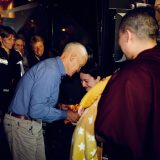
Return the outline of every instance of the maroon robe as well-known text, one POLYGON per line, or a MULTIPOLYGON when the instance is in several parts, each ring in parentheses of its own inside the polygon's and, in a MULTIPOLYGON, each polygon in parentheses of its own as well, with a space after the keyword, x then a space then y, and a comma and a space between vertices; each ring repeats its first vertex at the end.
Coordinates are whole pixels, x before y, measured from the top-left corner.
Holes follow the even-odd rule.
POLYGON ((110 160, 160 160, 160 50, 157 46, 152 49, 146 50, 140 53, 138 57, 127 64, 121 69, 114 74, 110 80, 103 93, 98 106, 98 110, 97 117, 95 125, 95 130, 98 135, 105 139, 106 151, 110 160))

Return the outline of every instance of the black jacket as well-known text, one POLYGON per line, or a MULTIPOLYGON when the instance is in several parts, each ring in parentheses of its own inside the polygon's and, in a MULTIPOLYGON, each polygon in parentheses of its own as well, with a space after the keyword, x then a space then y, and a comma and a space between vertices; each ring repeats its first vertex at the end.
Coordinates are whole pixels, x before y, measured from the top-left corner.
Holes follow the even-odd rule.
POLYGON ((17 52, 13 50, 10 51, 10 54, 7 54, 7 53, 4 49, 0 47, 0 78, 1 76, 0 81, 0 110, 5 111, 7 111, 7 108, 9 104, 14 91, 17 83, 21 77, 20 72, 20 66, 16 63, 22 60, 22 59, 18 52, 17 52))

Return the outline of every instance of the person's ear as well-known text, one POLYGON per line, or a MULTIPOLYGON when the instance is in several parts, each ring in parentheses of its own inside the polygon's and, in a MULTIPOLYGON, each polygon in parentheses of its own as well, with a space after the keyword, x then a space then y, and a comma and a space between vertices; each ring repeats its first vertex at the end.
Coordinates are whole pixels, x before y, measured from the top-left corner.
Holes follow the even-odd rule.
POLYGON ((133 37, 133 33, 131 31, 127 30, 126 31, 126 41, 128 42, 132 41, 133 37))
POLYGON ((72 53, 69 58, 70 62, 72 62, 76 59, 76 55, 75 57, 72 53))

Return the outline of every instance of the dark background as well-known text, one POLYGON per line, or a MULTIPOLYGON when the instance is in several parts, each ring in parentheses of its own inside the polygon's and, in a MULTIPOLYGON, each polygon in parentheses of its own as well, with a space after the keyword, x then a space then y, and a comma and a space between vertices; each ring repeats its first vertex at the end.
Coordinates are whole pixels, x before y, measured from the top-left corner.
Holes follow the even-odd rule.
MULTIPOLYGON (((48 48, 50 56, 54 57, 60 55, 66 43, 73 41, 77 41, 82 43, 86 46, 89 53, 101 68, 105 75, 111 74, 118 67, 116 62, 122 55, 119 50, 118 43, 118 25, 122 17, 120 13, 126 13, 131 4, 137 2, 134 0, 29 0, 14 0, 14 6, 17 10, 15 13, 15 18, 1 18, 1 22, 5 25, 11 26, 16 32, 24 34, 26 39, 26 45, 29 44, 31 36, 37 34, 43 37, 45 41, 45 46, 48 48)), ((43 126, 47 160, 52 160, 53 158, 57 160, 68 160, 70 149, 70 145, 74 126, 70 124, 64 125, 64 121, 56 121, 54 122, 43 126)), ((67 77, 63 79, 61 85, 59 102, 67 104, 78 104, 84 94, 84 91, 81 95, 81 85, 79 75, 75 74, 72 78, 67 77)), ((151 0, 148 3, 153 5, 155 1, 151 0)), ((1 6, 1 0, 0 1, 1 6)))
MULTIPOLYGON (((138 1, 139 0, 119 0, 121 1, 113 0, 28 0, 14 0, 14 6, 17 7, 28 4, 37 3, 37 7, 30 9, 17 11, 15 19, 4 19, 4 23, 13 27, 16 31, 24 34, 28 42, 33 34, 38 34, 42 36, 45 40, 47 48, 50 50, 51 56, 55 56, 60 55, 65 44, 71 41, 77 41, 83 43, 87 47, 89 54, 93 56, 97 63, 102 69, 106 74, 111 74, 115 68, 115 56, 121 58, 122 55, 116 55, 119 54, 117 39, 117 23, 119 23, 121 17, 115 18, 119 12, 119 9, 126 12, 126 9, 130 9, 130 5, 138 1), (63 28, 66 31, 62 31, 63 28)), ((149 0, 148 3, 153 5, 155 0, 149 0)))

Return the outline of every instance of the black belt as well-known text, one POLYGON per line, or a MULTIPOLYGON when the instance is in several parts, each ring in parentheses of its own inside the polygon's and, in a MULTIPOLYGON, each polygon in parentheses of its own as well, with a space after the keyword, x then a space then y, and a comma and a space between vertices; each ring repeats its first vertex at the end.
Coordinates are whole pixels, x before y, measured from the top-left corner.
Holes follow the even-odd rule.
POLYGON ((8 114, 19 119, 26 120, 33 120, 31 118, 23 115, 20 115, 16 113, 12 112, 8 112, 8 114))

